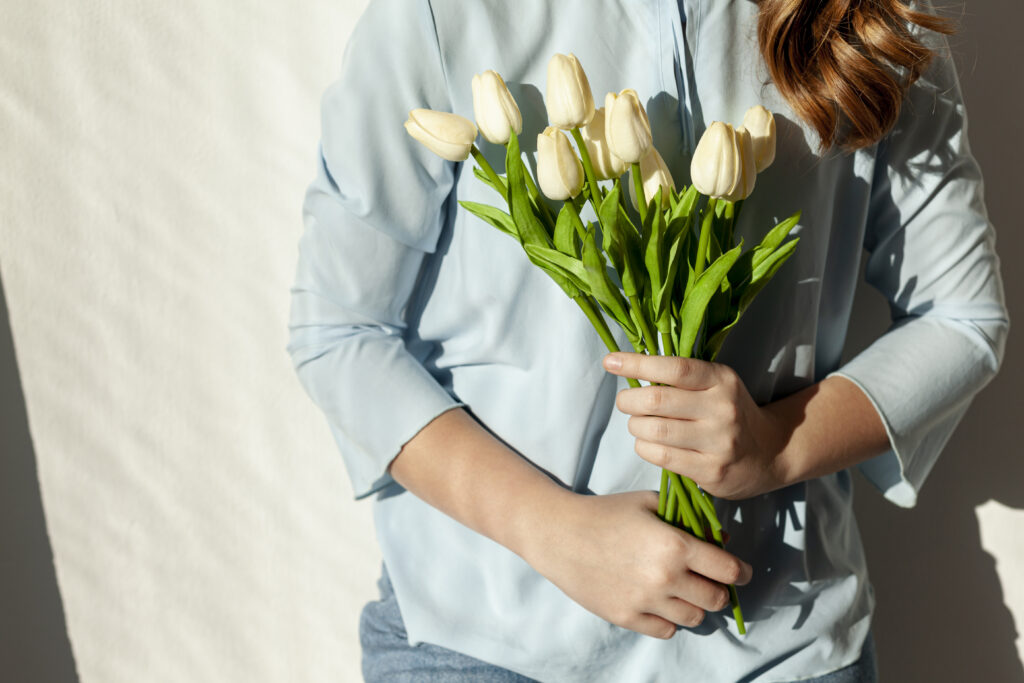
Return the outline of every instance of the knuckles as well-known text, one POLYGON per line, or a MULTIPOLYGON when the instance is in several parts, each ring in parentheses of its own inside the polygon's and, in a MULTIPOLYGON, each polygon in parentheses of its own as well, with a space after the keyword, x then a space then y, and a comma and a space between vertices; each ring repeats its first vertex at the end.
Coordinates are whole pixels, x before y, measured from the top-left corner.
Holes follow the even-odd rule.
POLYGON ((726 463, 716 463, 709 466, 707 477, 707 483, 717 486, 723 484, 728 477, 729 467, 726 463))
POLYGON ((630 388, 619 392, 616 397, 616 408, 622 412, 633 415, 659 415, 668 404, 667 388, 662 386, 646 386, 639 388, 630 388))
MULTIPOLYGON (((742 568, 738 560, 731 559, 722 567, 720 579, 724 584, 735 584, 740 580, 742 573, 742 568)), ((728 596, 726 593, 726 601, 728 601, 728 596)))
POLYGON ((651 442, 638 438, 635 449, 637 454, 642 458, 650 463, 663 468, 670 469, 672 457, 671 449, 667 446, 651 442))
POLYGON ((734 425, 739 422, 740 414, 739 407, 735 401, 731 400, 723 400, 718 409, 718 418, 726 425, 734 425))
POLYGON ((642 407, 646 414, 654 415, 659 413, 665 403, 665 390, 661 387, 646 387, 643 393, 642 407))
POLYGON ((691 360, 683 358, 675 358, 673 364, 672 373, 673 381, 670 383, 677 386, 685 385, 694 374, 696 369, 695 363, 691 360))
POLYGON ((715 607, 714 611, 719 611, 725 608, 730 602, 729 591, 723 589, 716 592, 715 601, 714 600, 715 607))
POLYGON ((692 628, 699 626, 703 621, 705 617, 705 611, 697 608, 690 614, 687 620, 687 623, 682 625, 692 628))

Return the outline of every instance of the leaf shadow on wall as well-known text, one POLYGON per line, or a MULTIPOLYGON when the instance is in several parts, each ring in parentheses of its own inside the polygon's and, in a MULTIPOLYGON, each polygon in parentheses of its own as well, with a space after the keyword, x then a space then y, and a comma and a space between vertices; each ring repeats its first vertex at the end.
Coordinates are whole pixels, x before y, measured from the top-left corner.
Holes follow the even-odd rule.
POLYGON ((0 679, 15 681, 42 681, 58 683, 79 680, 67 631, 61 595, 59 590, 40 492, 35 456, 2 283, 0 279, 0 463, 0 679))

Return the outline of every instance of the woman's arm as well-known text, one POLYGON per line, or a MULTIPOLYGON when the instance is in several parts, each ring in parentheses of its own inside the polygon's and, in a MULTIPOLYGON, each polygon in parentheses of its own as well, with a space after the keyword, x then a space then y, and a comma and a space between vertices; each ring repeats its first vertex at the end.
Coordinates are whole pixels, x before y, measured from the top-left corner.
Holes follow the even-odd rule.
POLYGON ((756 405, 738 376, 728 366, 693 359, 620 353, 607 355, 604 367, 614 373, 665 385, 623 390, 616 401, 619 409, 630 415, 629 430, 636 438, 637 454, 658 466, 686 475, 716 496, 733 499, 747 498, 856 465, 886 451, 890 443, 876 408, 856 384, 840 376, 829 377, 783 399, 761 406, 756 405))
POLYGON ((656 515, 657 493, 645 491, 602 496, 579 495, 562 487, 502 443, 462 409, 452 409, 435 418, 404 446, 389 468, 391 476, 406 489, 463 524, 512 550, 579 604, 608 621, 653 637, 671 638, 677 624, 693 627, 702 621, 705 610, 717 611, 729 604, 729 594, 722 584, 744 584, 751 579, 752 567, 727 552, 663 523, 656 515))

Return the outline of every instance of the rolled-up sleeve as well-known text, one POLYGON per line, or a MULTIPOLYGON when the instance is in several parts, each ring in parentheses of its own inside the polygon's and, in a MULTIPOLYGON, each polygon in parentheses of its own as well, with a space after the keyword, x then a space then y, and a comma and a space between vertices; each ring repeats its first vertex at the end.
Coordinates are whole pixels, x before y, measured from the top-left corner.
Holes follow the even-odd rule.
POLYGON ((449 111, 449 98, 428 1, 372 0, 348 41, 340 77, 327 90, 322 101, 322 133, 317 174, 308 189, 303 206, 304 225, 291 299, 288 351, 303 387, 324 414, 347 468, 356 497, 365 497, 391 482, 386 468, 408 440, 440 413, 461 404, 426 370, 420 359, 410 353, 405 340, 406 310, 424 260, 436 247, 445 216, 446 201, 453 185, 454 165, 430 153, 406 134, 402 126, 410 109, 421 107, 449 111))
POLYGON ((868 251, 865 279, 888 299, 893 321, 889 331, 835 372, 855 382, 871 400, 885 424, 892 450, 860 465, 860 471, 894 503, 908 508, 916 504, 918 493, 943 448, 977 392, 995 375, 1002 361, 1009 323, 995 246, 995 232, 985 210, 981 172, 968 147, 966 119, 960 88, 945 40, 935 40, 939 53, 925 77, 911 88, 896 127, 879 146, 864 248, 868 251))

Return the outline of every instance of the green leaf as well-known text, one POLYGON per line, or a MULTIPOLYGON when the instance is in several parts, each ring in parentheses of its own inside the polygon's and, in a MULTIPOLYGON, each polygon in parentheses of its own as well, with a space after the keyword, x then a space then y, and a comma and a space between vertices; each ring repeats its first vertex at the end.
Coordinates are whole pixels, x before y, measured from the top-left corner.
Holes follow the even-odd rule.
POLYGON ((523 245, 529 244, 550 247, 552 244, 547 232, 535 213, 525 182, 525 169, 520 154, 520 150, 516 134, 513 130, 507 149, 506 164, 509 193, 510 213, 517 227, 517 235, 523 245))
POLYGON ((639 236, 621 207, 621 184, 617 182, 601 204, 597 215, 602 229, 602 245, 622 284, 623 293, 628 297, 637 296, 641 289, 639 249, 639 236))
POLYGON ((720 236, 718 230, 720 226, 719 221, 716 219, 709 237, 708 247, 707 262, 710 263, 716 260, 720 257, 723 252, 723 248, 719 241, 720 236))
POLYGON ((667 222, 670 224, 691 215, 694 207, 700 195, 695 187, 691 186, 679 195, 677 202, 672 205, 670 211, 667 222))
POLYGON ((780 223, 770 231, 766 235, 758 246, 754 248, 753 253, 752 266, 755 270, 761 262, 768 258, 771 253, 775 251, 790 232, 799 222, 802 214, 798 211, 794 214, 780 223))
POLYGON ((567 278, 580 290, 585 294, 589 295, 590 289, 587 272, 582 262, 574 257, 552 249, 535 245, 526 245, 525 250, 532 262, 550 272, 551 268, 555 268, 567 278))
POLYGON ((750 284, 743 290, 740 306, 745 309, 757 294, 775 274, 784 262, 791 256, 799 242, 799 238, 795 238, 784 244, 772 253, 755 268, 750 284))
POLYGON ((572 277, 559 266, 539 257, 531 251, 538 249, 547 249, 534 245, 524 245, 527 255, 531 262, 545 272, 563 291, 568 297, 573 298, 580 296, 581 292, 574 282, 572 277))
POLYGON ((653 291, 657 292, 661 290, 666 281, 665 274, 665 230, 666 226, 664 214, 660 209, 661 204, 662 188, 659 187, 648 211, 642 239, 644 261, 653 291))
POLYGON ((740 254, 742 246, 742 241, 740 245, 723 254, 707 268, 696 280, 693 285, 685 294, 680 313, 681 324, 677 352, 692 349, 701 326, 708 303, 719 287, 740 254))
POLYGON ((507 193, 507 180, 499 175, 500 186, 497 186, 489 174, 485 172, 478 166, 473 166, 473 172, 475 176, 497 192, 504 198, 507 193))
POLYGON ((685 241, 690 237, 686 231, 680 231, 673 238, 669 248, 667 269, 665 273, 665 278, 660 288, 655 294, 654 318, 660 332, 666 333, 671 331, 671 312, 669 307, 676 284, 676 276, 681 259, 680 254, 685 248, 685 241))
POLYGON ((738 289, 749 282, 755 268, 771 255, 779 246, 792 229, 798 223, 800 216, 799 212, 777 225, 764 237, 759 245, 743 254, 734 267, 730 274, 730 280, 734 289, 738 289))
POLYGON ((488 205, 472 202, 459 200, 458 204, 474 215, 509 235, 518 239, 515 224, 511 216, 498 208, 488 205))
POLYGON ((606 262, 597 244, 593 229, 589 229, 586 234, 583 241, 583 262, 592 294, 612 318, 616 320, 627 333, 636 336, 637 330, 628 312, 628 305, 618 288, 614 286, 608 275, 606 262))
POLYGON ((605 197, 598 210, 598 219, 602 229, 603 242, 602 246, 605 252, 611 254, 613 240, 622 239, 619 233, 621 229, 619 215, 619 202, 621 191, 620 183, 616 181, 612 189, 605 197))
POLYGON ((575 217, 573 213, 574 210, 567 201, 559 212, 554 232, 554 246, 560 252, 567 255, 575 257, 579 257, 579 242, 575 226, 575 217))
POLYGON ((781 266, 793 253, 800 238, 794 238, 777 249, 764 261, 759 266, 751 280, 736 289, 733 295, 734 304, 734 311, 730 322, 716 330, 710 336, 705 346, 705 352, 708 360, 714 360, 721 348, 728 334, 738 321, 757 295, 769 282, 781 266))

